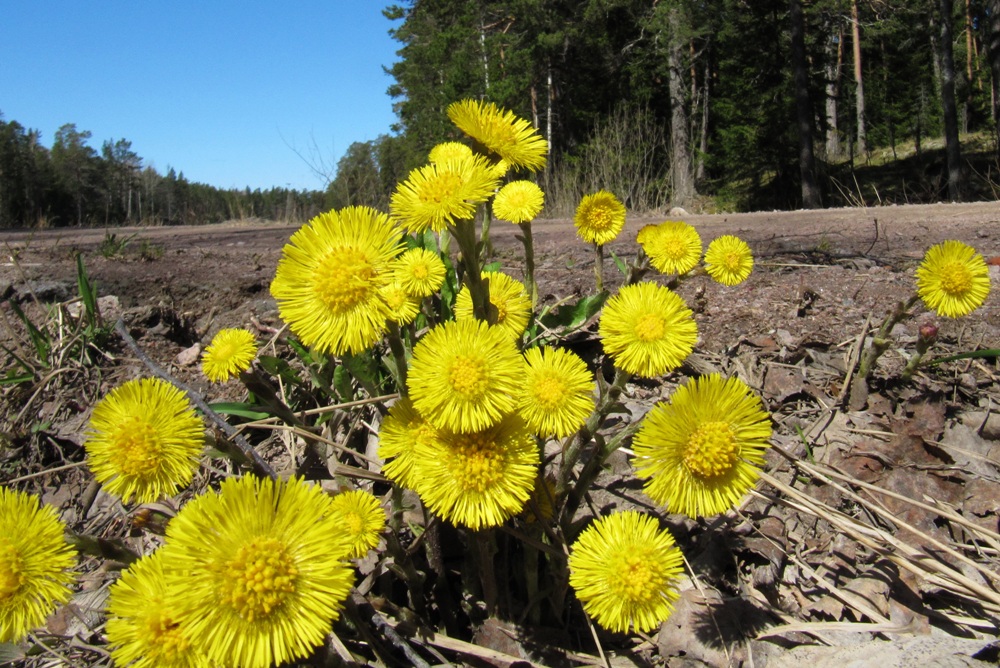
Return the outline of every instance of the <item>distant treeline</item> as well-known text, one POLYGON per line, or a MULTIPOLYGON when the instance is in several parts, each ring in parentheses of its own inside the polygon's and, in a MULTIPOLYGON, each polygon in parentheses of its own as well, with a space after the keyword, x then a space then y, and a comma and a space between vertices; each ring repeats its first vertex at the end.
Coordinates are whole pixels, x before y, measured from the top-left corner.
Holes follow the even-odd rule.
POLYGON ((324 191, 298 191, 285 188, 225 190, 204 184, 191 182, 171 168, 165 175, 148 166, 125 139, 104 141, 99 152, 89 145, 91 132, 78 130, 74 124, 63 125, 56 133, 51 148, 44 147, 38 130, 27 129, 15 120, 7 121, 0 115, 0 228, 81 226, 174 225, 215 223, 230 219, 259 218, 284 221, 303 221, 328 208, 324 191))

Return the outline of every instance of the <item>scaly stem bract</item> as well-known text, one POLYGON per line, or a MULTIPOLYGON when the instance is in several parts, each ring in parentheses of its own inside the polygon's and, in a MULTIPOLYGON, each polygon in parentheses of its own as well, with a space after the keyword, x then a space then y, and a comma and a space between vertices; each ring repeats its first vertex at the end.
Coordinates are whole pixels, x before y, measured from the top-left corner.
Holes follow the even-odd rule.
POLYGON ((603 245, 599 244, 595 244, 596 257, 595 260, 595 275, 597 292, 602 292, 604 289, 603 264, 604 260, 603 245))
POLYGON ((534 274, 535 267, 534 262, 533 242, 531 226, 531 222, 527 221, 518 225, 521 231, 521 238, 525 253, 525 285, 530 295, 532 307, 536 307, 538 300, 538 289, 534 274))
POLYGON ((473 312, 475 317, 490 324, 496 324, 498 313, 495 308, 491 308, 488 288, 482 277, 478 255, 476 251, 475 228, 473 220, 457 220, 451 230, 459 245, 465 272, 464 282, 469 287, 473 305, 473 312))

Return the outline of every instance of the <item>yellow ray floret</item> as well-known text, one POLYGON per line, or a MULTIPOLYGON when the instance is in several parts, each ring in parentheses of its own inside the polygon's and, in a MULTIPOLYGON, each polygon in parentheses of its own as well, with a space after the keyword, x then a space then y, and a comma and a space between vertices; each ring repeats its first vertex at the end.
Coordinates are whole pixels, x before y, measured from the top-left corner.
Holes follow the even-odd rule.
POLYGON ((574 217, 574 222, 578 236, 586 242, 598 245, 604 245, 615 239, 621 231, 625 223, 626 217, 626 208, 615 195, 604 190, 591 194, 585 195, 577 207, 574 217))
POLYGON ((665 221, 648 230, 644 228, 640 232, 641 239, 637 238, 653 267, 663 274, 684 274, 694 268, 701 259, 702 243, 700 236, 694 227, 682 221, 665 221))
POLYGON ((594 409, 594 377, 581 358, 568 350, 543 347, 529 349, 525 352, 526 370, 518 400, 518 411, 532 431, 539 436, 563 438, 579 430, 594 409))
POLYGON ((988 268, 983 258, 971 247, 959 241, 948 240, 929 248, 916 272, 918 295, 927 307, 946 317, 955 318, 967 315, 983 304, 989 293, 990 283, 988 268))
POLYGON ((517 180, 504 185, 498 192, 493 203, 493 213, 497 218, 517 224, 521 224, 532 221, 541 211, 544 205, 544 194, 540 187, 532 182, 524 180, 517 180))
POLYGON ((243 329, 230 328, 221 330, 215 335, 203 354, 202 363, 202 369, 205 376, 212 382, 223 382, 249 369, 257 353, 257 349, 255 337, 250 331, 243 329))
POLYGON ((648 479, 645 487, 647 494, 670 511, 694 517, 716 515, 736 506, 754 484, 772 433, 770 419, 759 398, 739 379, 713 374, 691 380, 676 390, 668 403, 658 403, 645 417, 633 441, 637 476, 648 479))
POLYGON ((634 511, 625 511, 599 519, 582 532, 573 545, 569 559, 570 582, 585 611, 601 626, 611 631, 625 633, 631 628, 638 632, 652 632, 669 617, 679 596, 676 587, 683 570, 683 558, 670 532, 659 529, 656 518, 634 511))
POLYGON ((384 460, 389 460, 383 465, 382 473, 392 481, 404 487, 412 489, 415 485, 413 470, 415 459, 414 451, 418 445, 432 446, 440 437, 440 432, 417 412, 409 398, 402 398, 390 407, 388 414, 383 420, 379 433, 379 443, 378 456, 384 460))
MULTIPOLYGON (((504 330, 514 339, 519 339, 526 329, 532 310, 530 297, 521 282, 501 272, 482 272, 482 278, 489 291, 489 301, 496 310, 496 325, 504 330)), ((456 298, 455 315, 457 320, 462 321, 475 319, 470 288, 464 285, 456 298)))
POLYGON ((385 513, 377 497, 365 490, 349 490, 338 493, 332 500, 331 506, 335 521, 342 527, 349 541, 349 551, 345 556, 351 559, 362 557, 378 545, 380 537, 386 523, 385 513))
POLYGON ((513 166, 536 171, 545 167, 548 150, 548 142, 538 134, 528 121, 520 118, 510 111, 501 109, 491 102, 466 99, 449 105, 447 112, 449 117, 458 128, 513 166))
POLYGON ((465 159, 454 159, 428 165, 412 170, 406 180, 400 183, 391 197, 390 210, 392 216, 407 232, 422 233, 428 229, 439 232, 459 220, 466 220, 474 217, 477 205, 492 196, 499 184, 499 179, 492 164, 483 156, 476 155, 465 159))
POLYGON ((704 259, 705 269, 711 278, 722 284, 729 286, 734 286, 746 280, 752 271, 754 263, 753 257, 750 247, 741 239, 732 235, 723 235, 713 240, 706 250, 704 259))

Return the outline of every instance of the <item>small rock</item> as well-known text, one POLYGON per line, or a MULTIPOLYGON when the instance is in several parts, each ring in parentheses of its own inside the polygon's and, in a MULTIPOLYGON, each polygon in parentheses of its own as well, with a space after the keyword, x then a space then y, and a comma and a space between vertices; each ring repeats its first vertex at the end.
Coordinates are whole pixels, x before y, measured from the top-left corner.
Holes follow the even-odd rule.
POLYGON ((181 351, 174 360, 177 365, 181 367, 187 367, 197 362, 201 355, 202 348, 200 343, 195 343, 195 344, 181 351))
POLYGON ((673 207, 669 210, 668 215, 672 217, 685 217, 690 215, 686 210, 681 207, 673 207))

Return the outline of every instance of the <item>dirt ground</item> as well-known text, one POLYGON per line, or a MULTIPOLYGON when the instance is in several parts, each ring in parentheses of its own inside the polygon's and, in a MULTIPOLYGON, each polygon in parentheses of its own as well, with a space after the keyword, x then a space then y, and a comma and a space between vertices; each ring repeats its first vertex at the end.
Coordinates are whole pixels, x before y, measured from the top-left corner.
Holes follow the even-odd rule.
MULTIPOLYGON (((913 293, 915 269, 928 246, 950 238, 973 245, 990 262, 992 292, 983 307, 962 320, 938 319, 939 340, 930 357, 1000 347, 1000 203, 980 203, 809 211, 675 216, 697 227, 705 244, 724 233, 746 239, 757 261, 749 280, 731 289, 702 276, 683 281, 677 290, 695 310, 700 336, 695 357, 663 382, 629 384, 624 403, 630 412, 613 429, 637 420, 689 374, 716 370, 740 376, 761 394, 775 421, 775 447, 816 470, 806 470, 773 452, 768 461, 769 482, 737 512, 706 523, 666 517, 697 576, 687 581, 676 611, 657 635, 632 644, 617 639, 615 665, 726 666, 957 665, 988 665, 1000 656, 1000 415, 1000 363, 995 356, 945 362, 902 382, 898 375, 913 350, 919 325, 934 320, 925 312, 899 325, 869 384, 870 394, 852 407, 845 383, 866 340, 896 303, 913 293)), ((76 294, 76 255, 80 253, 100 297, 116 296, 118 306, 105 301, 105 316, 122 312, 146 353, 211 399, 238 398, 232 385, 221 391, 201 380, 191 354, 223 327, 248 327, 265 337, 281 325, 269 287, 283 245, 298 226, 250 222, 184 228, 0 231, 0 315, 6 324, 0 343, 17 337, 9 300, 24 305, 71 301, 76 294), (128 242, 115 257, 105 257, 109 233, 128 242)), ((2 389, 5 403, 3 433, 11 444, 0 452, 0 474, 20 481, 49 467, 81 460, 82 428, 98 392, 83 391, 71 402, 2 389), (34 461, 24 455, 25 425, 44 423, 58 452, 34 461)), ((578 240, 569 220, 539 220, 533 226, 540 296, 548 304, 593 292, 594 250, 578 240)), ((599 479, 593 508, 653 507, 636 483, 625 481, 629 464, 622 454, 599 479)), ((630 217, 621 237, 606 248, 605 275, 610 287, 622 282, 609 253, 628 261, 637 255, 636 231, 665 217, 630 217)), ((504 270, 518 276, 523 262, 515 227, 497 221, 491 237, 504 270)), ((95 385, 103 392, 142 368, 121 346, 95 385)), ((87 482, 67 475, 42 486, 46 501, 68 509, 87 482)), ((511 655, 546 663, 508 632, 505 642, 475 641, 511 655)), ((574 651, 595 655, 593 643, 585 633, 574 651)), ((600 350, 592 333, 575 344, 600 350)), ((81 527, 94 520, 66 512, 81 527)))

